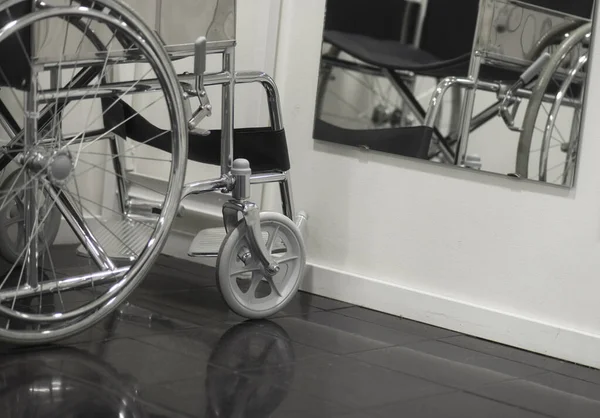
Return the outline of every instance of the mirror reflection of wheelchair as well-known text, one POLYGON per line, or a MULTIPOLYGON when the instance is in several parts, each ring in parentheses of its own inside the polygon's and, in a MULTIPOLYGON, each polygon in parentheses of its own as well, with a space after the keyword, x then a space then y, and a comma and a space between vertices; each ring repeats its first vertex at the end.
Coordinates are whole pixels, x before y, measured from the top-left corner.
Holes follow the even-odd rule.
POLYGON ((320 73, 316 101, 314 139, 456 166, 569 187, 574 185, 592 26, 591 19, 595 0, 528 0, 517 2, 506 0, 378 0, 367 3, 363 0, 327 0, 320 73), (507 129, 498 141, 490 140, 490 132, 499 133, 498 116, 507 129))

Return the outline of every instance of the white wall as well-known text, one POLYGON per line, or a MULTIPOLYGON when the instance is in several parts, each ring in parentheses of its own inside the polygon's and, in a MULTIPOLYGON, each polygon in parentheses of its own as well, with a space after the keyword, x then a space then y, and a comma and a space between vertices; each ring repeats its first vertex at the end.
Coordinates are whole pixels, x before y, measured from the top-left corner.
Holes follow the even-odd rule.
MULTIPOLYGON (((584 127, 583 151, 576 190, 569 192, 551 187, 454 169, 311 140, 325 0, 283 0, 276 76, 281 92, 293 166, 297 206, 310 214, 308 245, 312 267, 305 284, 307 290, 374 308, 593 366, 600 366, 600 313, 598 301, 600 281, 595 277, 600 268, 600 179, 597 162, 600 151, 595 117, 591 112, 584 127)), ((600 107, 600 77, 596 77, 590 84, 588 110, 600 107)))

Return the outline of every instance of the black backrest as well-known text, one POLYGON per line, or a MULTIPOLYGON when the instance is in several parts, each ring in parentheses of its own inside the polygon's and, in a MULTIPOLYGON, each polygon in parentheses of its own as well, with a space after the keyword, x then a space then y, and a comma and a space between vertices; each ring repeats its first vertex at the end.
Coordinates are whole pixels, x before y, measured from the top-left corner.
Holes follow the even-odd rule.
MULTIPOLYGON (((428 8, 421 41, 421 48, 442 59, 452 59, 472 52, 473 43, 476 30, 480 0, 429 0, 428 8)), ((527 0, 523 2, 570 14, 591 19, 594 6, 594 0, 527 0)))
POLYGON ((359 34, 379 39, 396 40, 401 40, 402 25, 406 4, 404 0, 327 0, 326 7, 325 30, 334 30, 348 33, 359 34))
POLYGON ((480 0, 429 0, 428 7, 421 38, 421 48, 442 59, 451 59, 472 52, 480 0))
POLYGON ((591 19, 595 0, 525 0, 524 2, 569 14, 586 18, 591 19))
MULTIPOLYGON (((429 0, 428 7, 421 38, 421 48, 442 59, 450 59, 471 53, 476 29, 480 0, 429 0)), ((380 39, 399 40, 402 30, 403 16, 408 11, 405 0, 327 0, 327 8, 325 26, 325 30, 335 30, 350 33, 356 33, 380 39)), ((595 0, 525 0, 524 2, 583 17, 591 18, 595 0)))

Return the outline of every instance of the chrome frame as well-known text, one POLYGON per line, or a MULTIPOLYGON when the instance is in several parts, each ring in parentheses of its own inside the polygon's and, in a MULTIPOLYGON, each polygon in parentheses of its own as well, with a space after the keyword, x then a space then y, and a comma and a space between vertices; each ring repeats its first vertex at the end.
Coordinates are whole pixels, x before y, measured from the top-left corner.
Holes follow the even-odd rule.
MULTIPOLYGON (((235 49, 236 41, 207 42, 207 54, 223 54, 223 66, 221 72, 204 75, 204 85, 222 85, 222 128, 221 177, 187 184, 182 188, 180 202, 167 204, 169 210, 175 210, 187 196, 213 191, 231 192, 236 190, 236 179, 231 171, 233 160, 234 104, 236 84, 261 83, 267 96, 271 126, 275 130, 283 130, 282 113, 278 89, 273 79, 264 72, 250 71, 235 72, 235 49)), ((101 271, 96 273, 50 282, 39 283, 35 274, 28 278, 28 285, 18 290, 0 290, 0 302, 11 299, 20 299, 42 294, 79 289, 115 282, 129 275, 139 272, 140 268, 133 271, 128 267, 118 268, 107 255, 85 223, 81 221, 74 204, 57 188, 48 182, 44 182, 43 188, 54 200, 68 223, 101 271)), ((302 231, 307 219, 306 215, 301 213, 296 216, 291 186, 290 172, 275 172, 250 175, 249 184, 279 183, 284 214, 296 223, 302 231)), ((238 201, 238 210, 243 213, 253 232, 251 239, 266 265, 266 270, 275 275, 277 266, 266 252, 260 231, 258 207, 242 197, 238 201)), ((95 98, 114 96, 115 92, 127 92, 133 94, 156 91, 160 84, 159 80, 144 80, 143 86, 132 88, 137 81, 115 83, 111 82, 104 83, 95 98)), ((57 314, 49 321, 57 323, 84 315, 97 308, 104 310, 109 305, 103 305, 120 290, 131 285, 120 285, 112 288, 109 292, 90 305, 65 314, 57 314)), ((107 58, 102 52, 94 59, 80 61, 75 64, 82 67, 103 65, 107 62, 114 64, 130 64, 144 61, 138 56, 134 57, 123 53, 111 53, 107 58)), ((88 96, 89 91, 84 88, 64 88, 59 90, 47 90, 38 92, 38 103, 48 103, 54 100, 67 97, 74 100, 88 96)), ((119 158, 114 167, 119 179, 118 186, 119 203, 124 215, 128 213, 129 200, 125 166, 119 158)), ((185 98, 197 96, 194 74, 184 74, 177 76, 185 98)), ((170 45, 165 48, 171 59, 193 56, 193 45, 170 45)), ((33 322, 42 321, 42 316, 4 310, 0 313, 15 319, 33 322)), ((57 63, 39 62, 33 68, 34 72, 57 69, 57 63)), ((111 151, 118 151, 120 139, 111 134, 111 151)), ((103 132, 98 131, 87 137, 86 142, 102 136, 103 132)), ((54 11, 47 9, 39 14, 54 15, 54 11)), ((0 115, 0 122, 10 128, 10 124, 0 115)), ((26 127, 27 132, 36 127, 28 123, 26 127)), ((62 63, 62 68, 68 68, 70 63, 62 63)), ((30 251, 38 252, 34 243, 30 251)), ((20 0, 10 0, 12 5, 20 0)), ((31 14, 23 19, 30 20, 31 14)), ((44 320, 48 321, 47 315, 43 315, 44 320)), ((8 146, 19 139, 15 138, 8 146)), ((236 206, 234 200, 230 207, 236 206)), ((38 257, 32 257, 34 263, 38 257)), ((30 118, 34 123, 37 118, 30 118)))
MULTIPOLYGON (((181 122, 185 120, 185 113, 183 105, 183 96, 168 57, 147 26, 130 10, 114 0, 102 0, 103 4, 120 16, 126 17, 131 25, 122 25, 122 22, 113 17, 97 11, 85 8, 67 8, 38 10, 22 17, 0 31, 0 40, 4 40, 18 31, 40 20, 63 16, 84 17, 92 17, 103 23, 119 27, 133 39, 137 37, 145 40, 137 44, 153 62, 164 78, 164 88, 168 90, 172 99, 169 111, 176 121, 181 122), (132 27, 136 28, 137 34, 133 31, 132 27)), ((10 318, 16 318, 33 322, 60 322, 74 318, 80 319, 75 325, 66 322, 64 326, 36 333, 14 330, 11 339, 24 343, 53 341, 91 326, 108 314, 125 297, 131 292, 150 269, 151 264, 147 262, 152 255, 152 251, 143 251, 137 263, 118 275, 128 280, 123 280, 109 289, 104 295, 87 305, 63 314, 45 315, 33 315, 17 312, 0 305, 0 312, 10 318)), ((181 191, 171 187, 167 188, 164 212, 171 216, 163 215, 153 236, 157 240, 165 237, 170 227, 179 203, 172 200, 180 200, 181 191)), ((16 291, 15 299, 21 297, 21 291, 34 291, 37 295, 44 291, 52 292, 61 288, 76 288, 94 285, 94 276, 54 282, 55 289, 48 283, 39 283, 36 279, 35 287, 28 285, 16 291)), ((185 166, 187 155, 187 144, 181 144, 172 150, 175 167, 185 166)), ((184 178, 184 170, 173 169, 171 173, 177 183, 182 183, 184 178)), ((187 130, 185 124, 177 123, 172 126, 176 137, 187 130)), ((101 275, 113 276, 119 271, 107 265, 101 275)), ((4 290, 0 295, 0 300, 11 296, 4 290)), ((9 0, 1 5, 5 7, 18 2, 9 0)), ((160 248, 154 245, 154 256, 160 248)), ((30 125, 29 120, 36 120, 31 116, 25 126, 30 125)), ((39 69, 33 67, 32 74, 39 69)))

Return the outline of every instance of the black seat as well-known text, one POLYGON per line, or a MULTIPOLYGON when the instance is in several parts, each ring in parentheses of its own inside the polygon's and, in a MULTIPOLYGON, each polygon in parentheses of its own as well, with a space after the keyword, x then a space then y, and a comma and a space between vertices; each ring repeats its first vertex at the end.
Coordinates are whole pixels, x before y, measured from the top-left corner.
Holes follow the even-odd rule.
POLYGON ((347 33, 336 31, 325 31, 324 40, 364 62, 374 66, 394 70, 403 70, 416 72, 421 75, 438 76, 463 75, 463 69, 469 64, 470 54, 466 54, 450 60, 443 60, 424 50, 392 40, 382 40, 359 34, 347 33))
MULTIPOLYGON (((404 44, 399 41, 400 28, 405 8, 398 5, 406 3, 398 0, 371 0, 367 5, 361 0, 362 7, 354 6, 355 0, 328 0, 324 40, 366 63, 381 68, 411 71, 419 75, 436 77, 459 76, 467 76, 473 46, 480 0, 429 0, 420 47, 404 44)), ((562 0, 529 0, 528 3, 587 18, 591 17, 595 0, 579 0, 575 2, 566 2, 562 0)), ((521 72, 502 70, 484 65, 480 70, 480 79, 491 81, 501 80, 506 81, 516 80, 521 72)))
POLYGON ((469 65, 476 25, 479 0, 430 0, 422 32, 423 36, 420 49, 400 42, 401 23, 407 10, 404 1, 394 0, 374 0, 367 3, 362 0, 362 8, 348 7, 347 0, 328 0, 324 40, 366 63, 382 68, 411 71, 421 75, 438 77, 453 76, 465 76, 469 65), (372 9, 377 10, 377 14, 365 12, 372 9), (380 28, 394 28, 387 32, 380 28))

